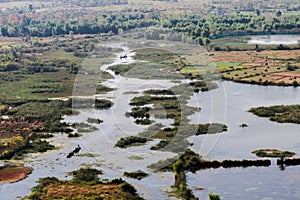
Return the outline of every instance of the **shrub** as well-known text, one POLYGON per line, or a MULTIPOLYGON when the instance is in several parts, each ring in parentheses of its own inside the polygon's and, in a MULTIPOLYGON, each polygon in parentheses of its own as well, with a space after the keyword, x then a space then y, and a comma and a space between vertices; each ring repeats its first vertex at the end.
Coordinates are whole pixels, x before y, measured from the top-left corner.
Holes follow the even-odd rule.
POLYGON ((117 142, 115 146, 118 147, 122 148, 126 148, 130 146, 143 144, 147 142, 148 141, 147 138, 145 138, 134 136, 127 136, 129 137, 122 138, 117 142))
POLYGON ((99 177, 97 176, 102 174, 104 173, 100 170, 89 168, 82 168, 76 171, 71 172, 71 173, 73 176, 73 181, 77 183, 84 182, 92 182, 96 183, 99 182, 99 177))
POLYGON ((209 193, 209 200, 220 200, 220 195, 219 194, 209 193))

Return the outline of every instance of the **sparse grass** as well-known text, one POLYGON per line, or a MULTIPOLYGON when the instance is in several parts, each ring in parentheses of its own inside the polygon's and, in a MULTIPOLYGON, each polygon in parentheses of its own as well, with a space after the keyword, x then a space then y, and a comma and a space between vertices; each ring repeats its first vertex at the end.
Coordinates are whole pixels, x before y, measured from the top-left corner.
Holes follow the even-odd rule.
POLYGON ((134 160, 144 160, 144 157, 138 156, 131 156, 127 159, 134 160))
POLYGON ((100 154, 86 153, 80 153, 82 154, 77 154, 77 156, 86 157, 99 157, 100 155, 100 154))

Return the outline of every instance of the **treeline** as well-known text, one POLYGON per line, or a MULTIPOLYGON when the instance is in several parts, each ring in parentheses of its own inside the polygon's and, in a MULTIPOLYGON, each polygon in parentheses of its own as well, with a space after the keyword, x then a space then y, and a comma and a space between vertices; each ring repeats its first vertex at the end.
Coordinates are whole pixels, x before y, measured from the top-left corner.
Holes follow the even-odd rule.
MULTIPOLYGON (((61 2, 64 4, 70 4, 79 6, 84 7, 96 7, 100 6, 113 5, 128 4, 128 0, 62 0, 61 2)), ((57 3, 57 1, 52 1, 55 3, 57 3)), ((47 0, 46 2, 48 2, 47 0)))
POLYGON ((153 29, 146 33, 147 39, 159 39, 163 33, 170 40, 183 41, 193 40, 202 45, 210 44, 210 39, 222 35, 234 33, 273 32, 299 32, 300 26, 300 21, 298 16, 293 14, 285 15, 280 11, 274 12, 270 17, 263 16, 258 9, 253 13, 247 14, 236 11, 231 14, 223 15, 213 13, 207 16, 202 16, 199 14, 182 14, 174 16, 159 11, 151 10, 142 10, 136 9, 120 13, 107 12, 99 14, 99 12, 90 12, 84 9, 78 11, 70 9, 65 12, 59 10, 57 13, 43 12, 30 12, 18 8, 8 11, 0 11, 0 32, 2 36, 7 36, 11 37, 20 36, 34 36, 45 37, 68 34, 92 34, 109 33, 116 34, 133 29, 154 26, 170 30, 176 33, 169 34, 171 32, 166 33, 158 32, 153 29))
POLYGON ((45 19, 41 16, 35 16, 38 18, 34 18, 33 15, 18 14, 14 14, 6 17, 2 17, 0 21, 0 32, 2 36, 16 37, 17 36, 31 36, 46 37, 58 35, 73 34, 92 34, 107 33, 111 32, 116 35, 121 29, 125 31, 137 28, 141 28, 146 27, 157 25, 159 24, 158 19, 155 19, 153 16, 146 18, 146 14, 136 15, 125 14, 113 15, 115 14, 107 15, 101 15, 94 17, 90 19, 78 19, 74 18, 69 20, 45 19))

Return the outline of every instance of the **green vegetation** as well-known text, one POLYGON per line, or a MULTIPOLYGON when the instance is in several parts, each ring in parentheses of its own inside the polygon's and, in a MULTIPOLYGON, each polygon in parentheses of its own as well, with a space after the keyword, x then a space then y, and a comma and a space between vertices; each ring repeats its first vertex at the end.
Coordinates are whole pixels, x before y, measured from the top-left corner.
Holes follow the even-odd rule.
POLYGON ((81 168, 81 169, 71 172, 72 176, 73 176, 73 180, 72 181, 76 183, 91 183, 95 184, 99 182, 100 180, 98 176, 98 175, 102 175, 104 173, 100 170, 89 168, 81 168))
POLYGON ((2 97, 7 98, 23 98, 32 99, 36 98, 36 99, 57 97, 68 96, 72 95, 73 80, 75 76, 66 71, 64 68, 56 72, 46 72, 30 74, 21 74, 10 72, 0 73, 0 93, 2 97))
POLYGON ((88 118, 87 121, 89 123, 101 124, 103 121, 104 120, 92 118, 88 118))
POLYGON ((198 125, 198 127, 196 135, 211 134, 213 134, 227 131, 227 126, 223 124, 217 123, 212 123, 210 124, 202 124, 198 125))
POLYGON ((67 1, 55 2, 55 10, 50 2, 30 6, 17 6, 0 12, 3 21, 0 25, 0 32, 2 36, 15 36, 46 37, 58 35, 67 35, 71 38, 78 34, 99 34, 108 35, 120 33, 120 29, 126 31, 138 28, 154 26, 163 27, 169 31, 158 32, 150 29, 146 31, 145 36, 148 39, 155 39, 166 38, 173 41, 178 41, 189 42, 194 40, 203 45, 210 45, 211 39, 231 35, 242 35, 246 33, 277 32, 296 32, 299 28, 299 23, 296 12, 299 2, 295 0, 282 4, 279 0, 273 1, 271 7, 269 2, 257 1, 245 4, 239 0, 232 2, 235 6, 231 6, 225 2, 218 1, 206 2, 195 2, 189 1, 189 4, 181 4, 176 2, 170 6, 170 2, 151 1, 151 4, 140 2, 136 3, 135 8, 128 7, 128 1, 96 2, 97 1, 87 2, 71 2, 67 1), (68 14, 61 12, 64 8, 71 5, 81 5, 75 10, 70 10, 68 14), (178 32, 173 33, 170 30, 178 32), (77 18, 78 14, 81 18, 77 18), (178 33, 184 33, 184 35, 178 33))
POLYGON ((138 196, 135 188, 131 185, 121 179, 115 179, 110 181, 102 182, 99 177, 102 173, 102 171, 96 169, 88 168, 82 168, 78 170, 71 172, 73 179, 69 181, 65 181, 52 177, 43 178, 39 180, 39 184, 32 189, 32 193, 24 198, 29 200, 38 199, 44 199, 48 200, 53 199, 74 199, 78 200, 82 199, 86 199, 90 200, 95 199, 102 199, 107 200, 112 199, 114 200, 123 199, 142 200, 142 198, 138 196))
MULTIPOLYGON (((243 167, 243 168, 256 166, 259 167, 267 167, 271 165, 271 160, 263 159, 265 160, 227 160, 219 161, 215 160, 209 161, 211 160, 205 160, 201 159, 201 156, 200 156, 189 149, 188 149, 182 154, 181 154, 179 158, 183 164, 182 168, 183 167, 185 171, 195 172, 199 170, 203 170, 213 168, 219 168, 221 167, 226 168, 243 167)), ((175 160, 177 159, 171 158, 172 159, 163 160, 153 164, 149 165, 149 168, 156 170, 163 171, 165 170, 170 171, 172 168, 172 164, 177 161, 175 160)))
POLYGON ((104 94, 115 90, 115 89, 107 87, 107 86, 100 84, 98 84, 96 88, 96 94, 104 94))
POLYGON ((54 146, 50 144, 46 141, 42 139, 53 136, 43 132, 49 133, 60 132, 69 133, 73 131, 67 123, 61 123, 62 115, 71 114, 72 112, 68 106, 68 102, 61 101, 41 100, 2 100, 2 104, 11 107, 10 109, 2 110, 1 115, 7 115, 10 119, 1 123, 1 136, 0 140, 1 144, 1 158, 10 158, 16 154, 19 156, 26 153, 31 153, 44 152, 48 150, 53 150, 54 146))
POLYGON ((221 199, 219 194, 211 193, 209 193, 209 200, 220 200, 221 199))
POLYGON ((295 152, 285 151, 281 151, 277 149, 261 149, 253 151, 252 152, 252 153, 259 157, 292 157, 296 154, 295 152))
POLYGON ((76 128, 79 133, 85 133, 92 132, 98 130, 98 128, 89 124, 83 123, 73 123, 72 126, 74 128, 76 128))
POLYGON ((129 137, 122 138, 117 142, 115 146, 118 147, 122 148, 126 148, 132 146, 136 146, 145 144, 148 140, 145 138, 138 137, 134 136, 127 136, 129 137))
POLYGON ((278 106, 262 107, 252 108, 248 111, 258 116, 262 117, 266 117, 273 121, 281 123, 293 123, 300 124, 300 105, 276 105, 278 106))
POLYGON ((134 178, 140 180, 150 175, 140 170, 137 171, 133 172, 124 172, 124 176, 131 178, 134 178))
POLYGON ((104 99, 96 99, 95 102, 95 108, 98 109, 107 109, 113 106, 113 104, 110 100, 104 99))
POLYGON ((173 80, 177 79, 181 79, 184 77, 181 75, 175 70, 162 63, 140 62, 139 63, 135 63, 126 65, 115 65, 108 68, 113 71, 117 74, 119 74, 123 76, 132 78, 149 79, 161 79, 161 80, 165 79, 169 79, 173 80))
MULTIPOLYGON (((227 131, 227 125, 215 123, 207 124, 189 124, 188 116, 195 113, 196 109, 188 106, 186 107, 187 101, 194 92, 194 89, 188 84, 180 84, 169 89, 161 90, 152 90, 144 91, 144 95, 135 97, 131 100, 130 105, 133 106, 131 112, 126 113, 127 116, 131 116, 135 118, 137 123, 144 122, 146 119, 147 124, 153 123, 144 131, 137 136, 148 140, 145 138, 154 139, 160 139, 159 143, 151 147, 151 150, 158 150, 176 152, 183 152, 190 145, 187 141, 186 138, 193 135, 213 134, 227 131), (163 119, 167 118, 175 121, 170 125, 174 127, 165 127, 161 124, 152 122, 150 119, 150 113, 157 119, 161 118, 163 119)), ((136 143, 134 140, 125 140, 128 142, 136 143)), ((196 87, 198 87, 198 82, 192 84, 196 87)), ((199 83, 200 87, 204 85, 200 84, 199 83)), ((124 141, 123 138, 121 145, 124 141)), ((122 146, 130 145, 128 144, 122 146)))
MULTIPOLYGON (((204 1, 182 1, 172 0, 128 2, 127 0, 104 0, 98 1, 76 0, 46 1, 10 1, 0 2, 0 96, 0 114, 8 116, 9 120, 2 120, 0 124, 0 158, 10 158, 15 155, 20 156, 25 153, 43 152, 55 148, 43 139, 50 137, 47 133, 66 133, 70 138, 79 137, 80 133, 95 131, 97 127, 90 125, 103 123, 101 119, 86 119, 89 124, 81 123, 68 124, 61 122, 64 115, 76 114, 71 109, 84 108, 109 109, 113 106, 112 101, 105 99, 86 99, 75 98, 64 101, 52 99, 68 98, 72 96, 88 96, 107 93, 116 89, 104 86, 103 81, 114 77, 106 72, 99 71, 99 66, 110 63, 118 49, 98 45, 110 40, 111 36, 120 35, 122 40, 131 37, 138 39, 163 40, 201 45, 208 51, 206 55, 212 58, 213 64, 199 63, 200 53, 185 52, 181 54, 161 49, 149 42, 148 48, 140 48, 136 43, 134 60, 142 60, 133 64, 112 66, 108 68, 123 76, 145 79, 167 79, 176 82, 183 79, 190 79, 190 84, 181 84, 168 89, 145 91, 143 95, 135 97, 130 103, 132 110, 126 114, 134 118, 136 124, 150 125, 147 129, 136 136, 122 138, 116 145, 122 149, 132 145, 143 145, 154 138, 160 141, 150 149, 184 153, 174 164, 166 166, 164 161, 156 165, 175 171, 175 187, 181 199, 194 199, 193 195, 186 183, 185 171, 195 171, 201 169, 223 167, 269 166, 269 160, 242 160, 204 161, 198 155, 186 148, 190 145, 187 138, 193 135, 214 134, 228 130, 226 125, 217 123, 205 124, 190 124, 188 117, 200 109, 187 106, 188 99, 195 93, 215 89, 219 86, 213 81, 221 75, 223 79, 237 82, 263 85, 300 86, 299 45, 247 45, 247 38, 228 37, 248 34, 299 33, 300 24, 298 11, 300 4, 298 0, 292 0, 282 3, 282 0, 265 1, 255 0, 248 2, 233 0, 231 4, 222 0, 204 1), (156 123, 155 119, 172 119, 171 125, 166 126, 156 123), (84 92, 79 95, 76 85, 84 85, 84 92), (81 75, 89 75, 88 80, 81 79, 81 75), (139 33, 135 33, 137 28, 146 28, 139 33)), ((55 178, 43 178, 28 199, 141 199, 131 185, 121 180, 115 180, 104 184, 99 177, 102 171, 87 168, 78 170, 72 173, 74 177, 72 181, 62 181, 55 178)), ((278 122, 300 123, 299 109, 297 105, 253 108, 249 111, 259 116, 266 117, 278 122)), ((138 171, 125 174, 132 177, 143 178, 144 172, 138 171)), ((271 156, 283 155, 292 156, 294 152, 278 152, 272 150, 271 156)), ((220 199, 219 195, 209 194, 209 199, 220 199)), ((254 152, 261 156, 266 156, 269 152, 254 152)))
POLYGON ((178 193, 177 196, 183 199, 188 199, 188 200, 192 199, 196 199, 193 195, 191 189, 188 189, 187 187, 186 180, 186 176, 184 171, 183 162, 179 159, 174 163, 173 168, 174 173, 175 171, 175 181, 174 188, 176 188, 176 193, 178 193))
POLYGON ((108 109, 113 106, 113 102, 109 101, 111 100, 103 99, 85 98, 74 98, 70 100, 70 107, 71 105, 73 109, 91 109, 95 108, 100 110, 104 109, 108 109))
POLYGON ((56 146, 49 144, 49 142, 42 140, 34 140, 33 142, 29 143, 23 148, 19 151, 18 150, 17 155, 21 155, 29 153, 41 153, 45 152, 49 150, 54 150, 56 146))
POLYGON ((30 123, 23 122, 17 121, 12 122, 8 121, 0 121, 2 122, 0 125, 1 129, 0 133, 1 133, 0 145, 1 149, 0 154, 0 159, 6 159, 12 157, 15 153, 15 152, 19 151, 26 146, 26 144, 32 134, 32 130, 30 130, 30 128, 32 129, 34 125, 30 123))
POLYGON ((35 122, 35 121, 43 123, 45 132, 69 132, 70 130, 67 124, 60 122, 63 116, 72 114, 72 111, 70 107, 69 101, 51 100, 21 100, 17 101, 3 100, 3 104, 10 105, 12 108, 3 113, 2 114, 14 117, 18 117, 31 122, 35 122))

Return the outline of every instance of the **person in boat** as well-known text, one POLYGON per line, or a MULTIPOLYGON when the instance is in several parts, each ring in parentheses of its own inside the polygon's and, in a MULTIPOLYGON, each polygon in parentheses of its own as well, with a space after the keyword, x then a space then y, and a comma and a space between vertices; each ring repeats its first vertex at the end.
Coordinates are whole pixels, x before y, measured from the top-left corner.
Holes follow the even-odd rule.
POLYGON ((78 145, 73 151, 73 153, 78 153, 81 149, 80 145, 78 145))

